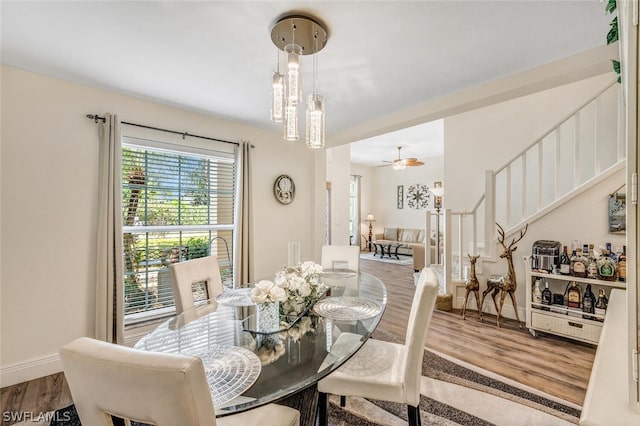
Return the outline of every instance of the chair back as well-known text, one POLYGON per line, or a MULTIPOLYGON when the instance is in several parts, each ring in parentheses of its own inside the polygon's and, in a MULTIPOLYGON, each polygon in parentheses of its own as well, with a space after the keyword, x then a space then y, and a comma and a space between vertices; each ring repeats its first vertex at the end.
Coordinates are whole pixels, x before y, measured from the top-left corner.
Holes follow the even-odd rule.
POLYGON ((154 425, 173 425, 216 426, 215 411, 201 358, 174 354, 147 352, 84 337, 75 340, 62 348, 60 354, 64 366, 64 370, 78 414, 83 425, 113 426, 113 416, 154 425))
POLYGON ((438 280, 434 271, 430 268, 424 268, 419 277, 410 312, 405 340, 405 365, 404 378, 407 403, 414 406, 418 406, 420 397, 420 380, 422 373, 422 365, 425 347, 426 336, 432 316, 436 301, 438 288, 438 280))
POLYGON ((323 269, 344 268, 355 271, 359 271, 359 262, 360 250, 358 246, 344 245, 325 245, 322 247, 321 258, 321 265, 323 269))
POLYGON ((207 293, 206 298, 210 299, 215 297, 223 292, 222 280, 220 273, 218 261, 216 256, 207 256, 169 265, 176 309, 176 313, 179 314, 188 309, 194 306, 193 289, 192 289, 194 283, 205 282, 205 288, 207 293))

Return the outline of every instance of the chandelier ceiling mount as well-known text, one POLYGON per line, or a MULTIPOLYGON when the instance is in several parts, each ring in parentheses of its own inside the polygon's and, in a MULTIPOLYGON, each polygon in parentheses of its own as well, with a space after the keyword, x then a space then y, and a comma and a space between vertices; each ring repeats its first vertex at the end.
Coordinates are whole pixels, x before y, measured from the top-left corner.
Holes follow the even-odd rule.
POLYGON ((322 50, 325 46, 328 39, 328 34, 326 27, 313 18, 302 15, 287 15, 280 19, 273 27, 271 33, 271 37, 272 41, 277 48, 286 52, 288 46, 294 44, 300 47, 300 55, 307 55, 314 54, 322 50))

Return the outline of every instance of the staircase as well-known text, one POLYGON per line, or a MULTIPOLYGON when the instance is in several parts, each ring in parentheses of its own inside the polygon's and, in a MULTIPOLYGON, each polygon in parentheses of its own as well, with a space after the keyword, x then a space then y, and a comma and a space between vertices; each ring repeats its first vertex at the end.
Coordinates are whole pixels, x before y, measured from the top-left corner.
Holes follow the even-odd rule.
MULTIPOLYGON (((623 123, 619 122, 618 107, 622 101, 618 85, 614 78, 571 113, 562 119, 498 170, 484 172, 485 191, 470 210, 457 212, 447 209, 436 214, 430 211, 426 213, 426 235, 431 235, 435 227, 442 233, 444 243, 442 264, 445 292, 453 292, 454 281, 463 281, 465 277, 465 260, 468 253, 481 255, 477 268, 482 274, 482 262, 493 262, 497 261, 496 246, 496 222, 501 223, 507 238, 526 224, 530 224, 623 168, 625 161, 624 145, 618 135, 623 123)), ((426 265, 435 264, 427 249, 426 265)))

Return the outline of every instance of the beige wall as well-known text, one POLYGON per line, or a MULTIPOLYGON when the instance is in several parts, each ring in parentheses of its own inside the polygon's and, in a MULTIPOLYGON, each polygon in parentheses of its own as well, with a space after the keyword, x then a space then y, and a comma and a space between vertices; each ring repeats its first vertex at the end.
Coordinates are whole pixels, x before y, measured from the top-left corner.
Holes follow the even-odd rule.
POLYGON ((109 112, 119 114, 121 120, 204 135, 232 141, 247 140, 257 146, 253 151, 253 239, 254 249, 253 266, 255 277, 268 276, 287 261, 287 241, 302 240, 301 258, 312 258, 315 250, 314 232, 309 219, 315 220, 314 206, 315 153, 300 144, 285 143, 277 126, 270 132, 221 119, 54 79, 8 67, 2 67, 1 192, 2 257, 0 267, 2 386, 53 372, 59 366, 56 353, 61 346, 78 336, 92 336, 94 328, 94 273, 96 234, 97 158, 97 126, 84 114, 109 112), (297 189, 295 201, 287 206, 280 205, 273 197, 272 187, 274 179, 283 172, 293 177, 297 189))

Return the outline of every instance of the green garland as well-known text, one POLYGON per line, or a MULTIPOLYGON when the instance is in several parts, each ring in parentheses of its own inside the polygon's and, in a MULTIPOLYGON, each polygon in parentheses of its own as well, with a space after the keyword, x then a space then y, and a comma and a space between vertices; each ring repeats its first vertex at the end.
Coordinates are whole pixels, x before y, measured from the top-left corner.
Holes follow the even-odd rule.
MULTIPOLYGON (((610 23, 610 29, 607 35, 607 45, 611 44, 619 40, 618 17, 616 16, 610 23)), ((616 11, 617 7, 617 0, 608 0, 605 9, 606 12, 612 14, 616 11)), ((621 83, 621 75, 620 61, 616 60, 612 60, 612 66, 614 71, 618 76, 617 82, 621 83)))

